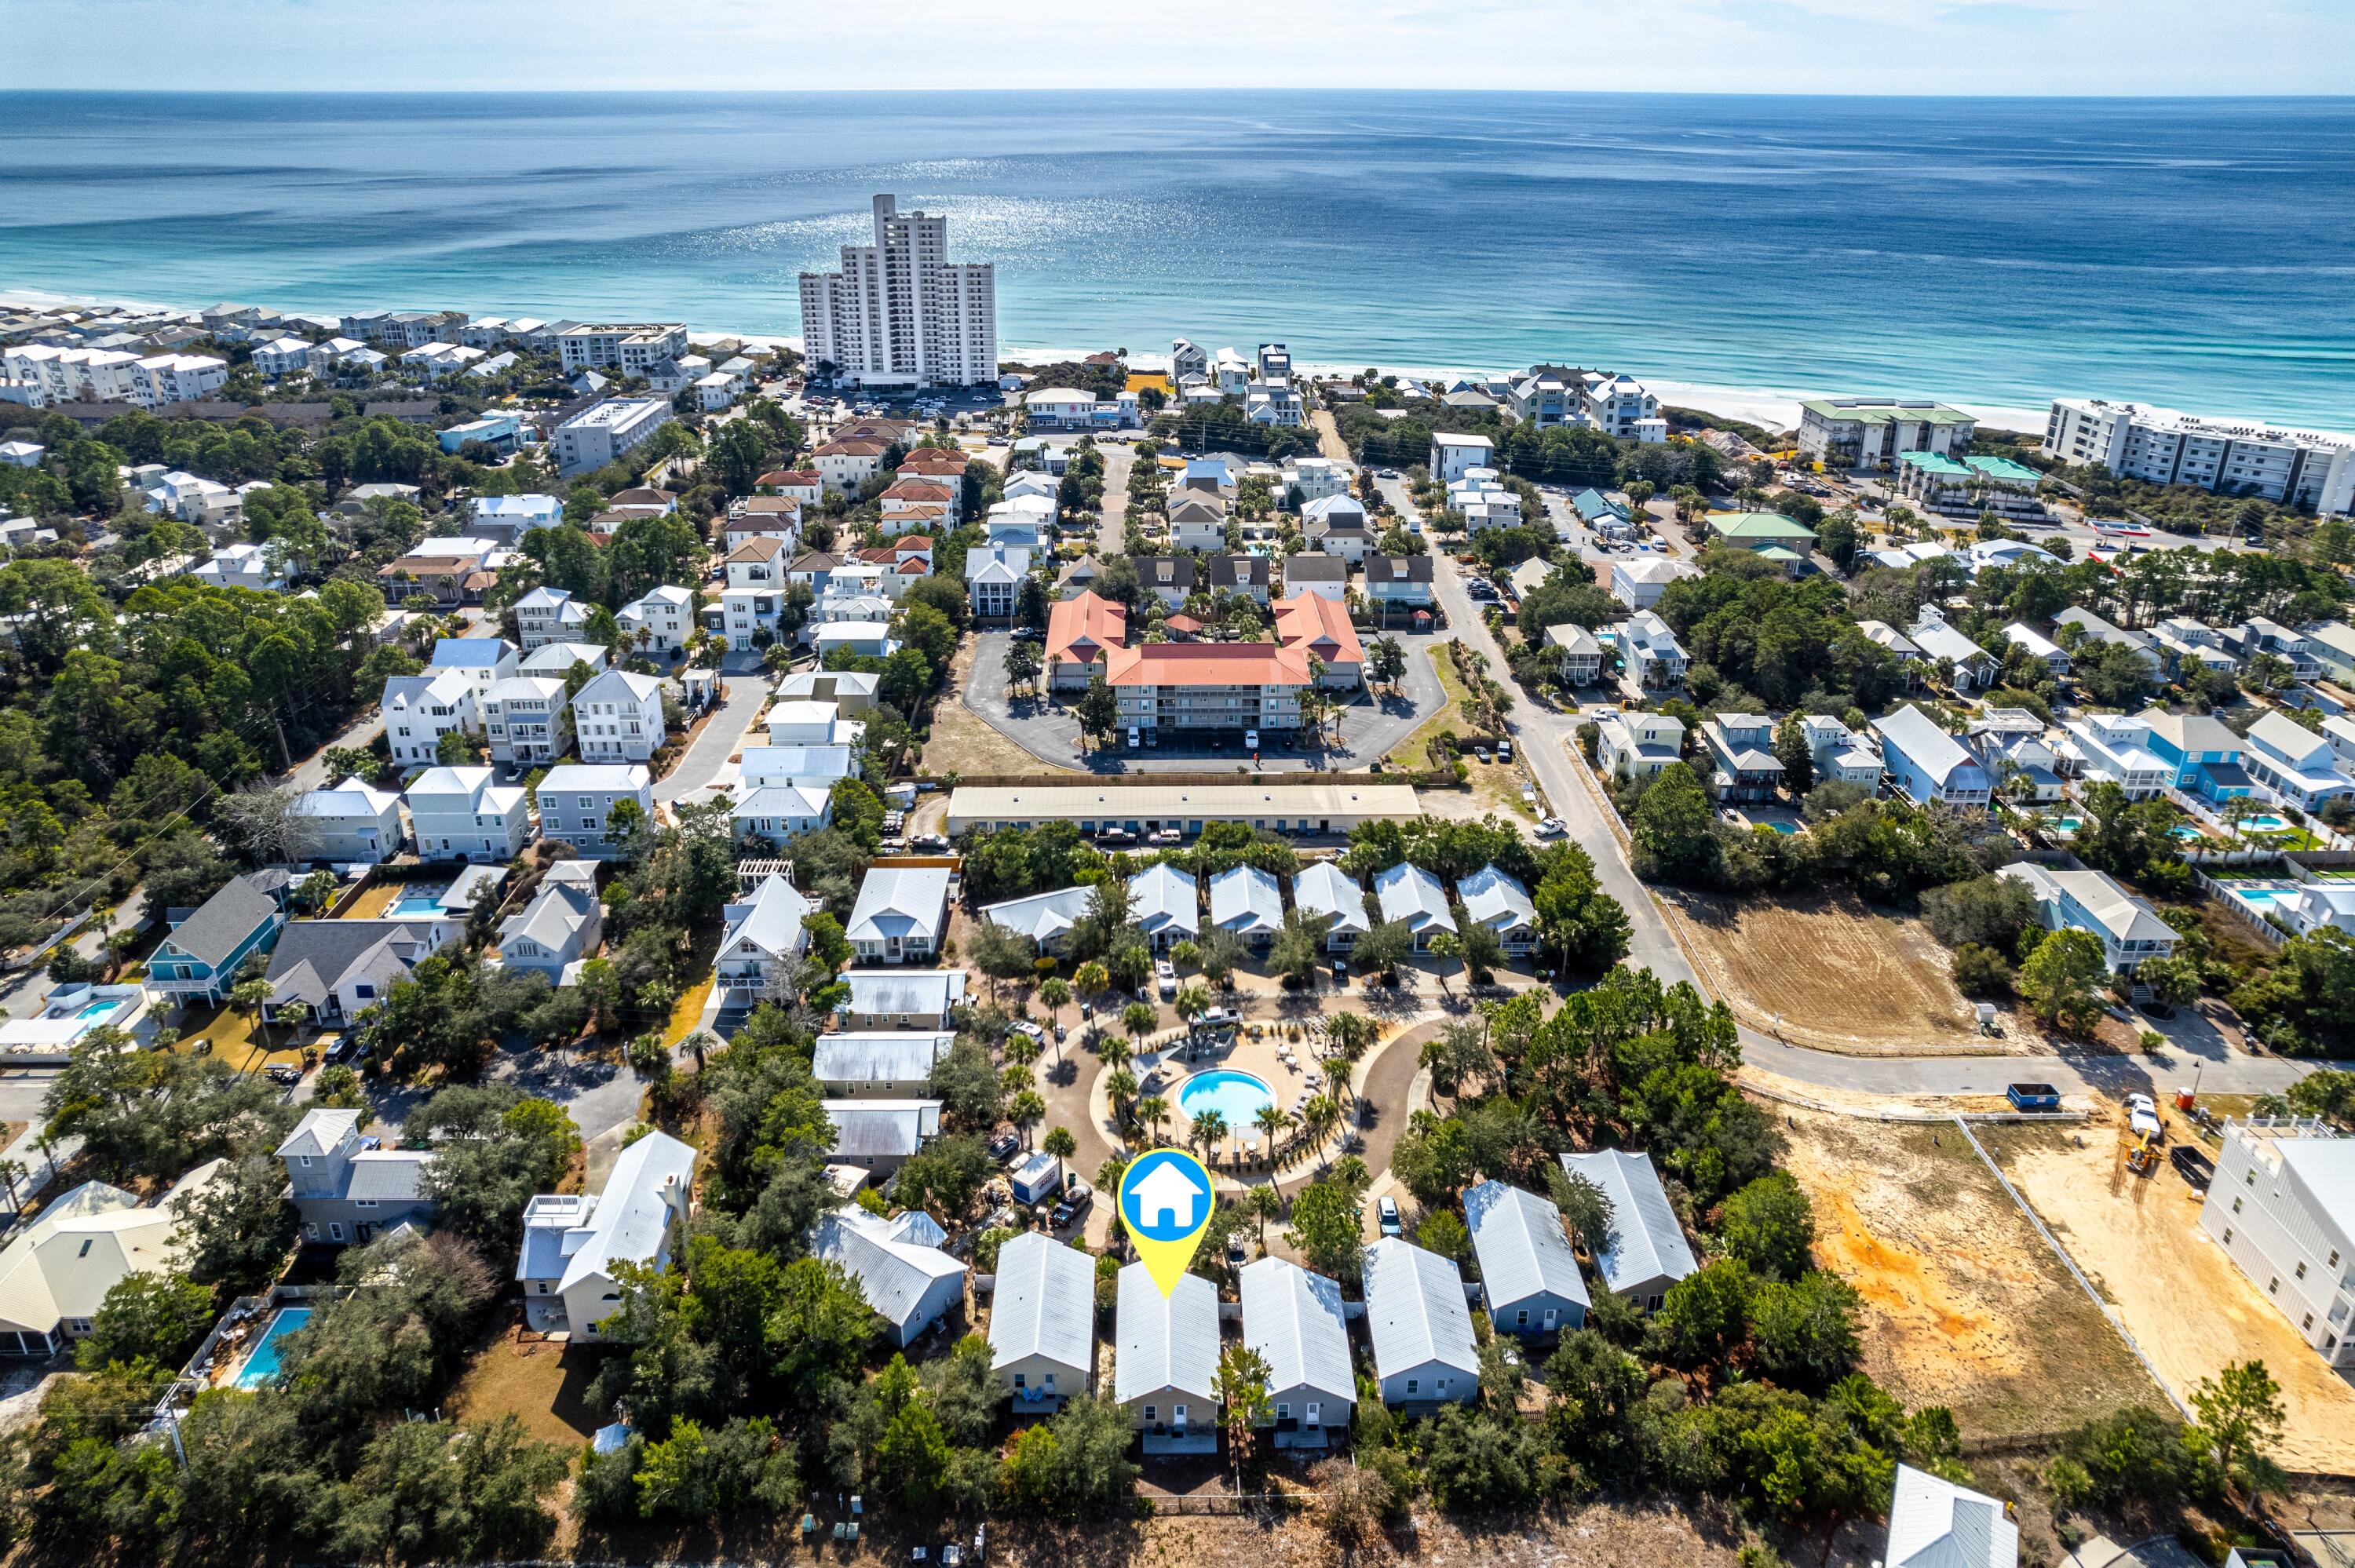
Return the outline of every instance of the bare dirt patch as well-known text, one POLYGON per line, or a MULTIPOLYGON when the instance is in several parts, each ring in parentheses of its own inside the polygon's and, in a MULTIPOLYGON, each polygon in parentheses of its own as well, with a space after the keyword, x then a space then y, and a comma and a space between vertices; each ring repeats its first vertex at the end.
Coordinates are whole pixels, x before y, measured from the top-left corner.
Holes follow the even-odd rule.
POLYGON ((531 1437, 571 1446, 586 1443, 604 1420, 588 1403, 589 1388, 603 1361, 602 1352, 549 1340, 522 1332, 518 1303, 501 1314, 497 1328, 487 1336, 451 1397, 452 1409, 460 1419, 480 1421, 511 1413, 519 1416, 531 1437))
POLYGON ((1004 736, 964 704, 964 693, 971 675, 976 643, 970 632, 961 641, 932 710, 928 740, 922 758, 922 772, 938 779, 951 774, 1019 775, 1070 772, 1075 779, 1087 775, 1045 762, 1004 736))
POLYGON ((1975 1009, 1953 984, 1947 955, 1919 919, 1880 913, 1847 894, 1791 900, 1737 899, 1683 894, 1671 901, 1689 949, 1715 992, 1748 1024, 1793 1042, 1833 1050, 1998 1053, 2020 1037, 2012 1030, 2002 1040, 1979 1035, 1975 1009))
MULTIPOLYGON (((2006 1127, 1982 1136, 2009 1175, 2100 1290, 2175 1393, 2187 1398, 2198 1383, 2233 1361, 2262 1360, 2281 1385, 2290 1421, 2277 1460, 2292 1469, 2355 1475, 2355 1388, 2331 1371, 2200 1225, 2200 1200, 2165 1160, 2147 1178, 2127 1172, 2116 1128, 2095 1123, 2074 1134, 2052 1128, 2006 1127)), ((2171 1139, 2189 1136, 2189 1126, 2169 1114, 2171 1139)))
POLYGON ((1860 1329, 1863 1369, 1909 1405, 1945 1405, 1967 1437, 2013 1438, 2059 1433, 2126 1403, 2163 1404, 2163 1395, 1954 1126, 1875 1122, 1774 1107, 1789 1118, 1787 1168, 1815 1202, 1817 1263, 1845 1278, 1863 1298, 1860 1329))

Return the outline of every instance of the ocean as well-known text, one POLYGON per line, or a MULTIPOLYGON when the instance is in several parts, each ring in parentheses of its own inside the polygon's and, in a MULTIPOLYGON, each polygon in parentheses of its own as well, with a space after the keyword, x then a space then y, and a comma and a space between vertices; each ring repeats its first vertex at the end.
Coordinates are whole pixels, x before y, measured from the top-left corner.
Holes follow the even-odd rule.
POLYGON ((873 192, 949 215, 953 257, 995 262, 1004 350, 1122 348, 1161 354, 1181 334, 1212 348, 1284 340, 1300 363, 1509 369, 1548 360, 1723 387, 1916 396, 2032 409, 2055 395, 2102 395, 2336 429, 2354 427, 2355 266, 2342 217, 2355 207, 2355 100, 1905 100, 1520 94, 1015 92, 821 95, 357 95, 0 94, 0 288, 193 305, 225 298, 292 309, 459 307, 475 313, 683 320, 697 329, 797 333, 796 276, 867 235, 873 192))

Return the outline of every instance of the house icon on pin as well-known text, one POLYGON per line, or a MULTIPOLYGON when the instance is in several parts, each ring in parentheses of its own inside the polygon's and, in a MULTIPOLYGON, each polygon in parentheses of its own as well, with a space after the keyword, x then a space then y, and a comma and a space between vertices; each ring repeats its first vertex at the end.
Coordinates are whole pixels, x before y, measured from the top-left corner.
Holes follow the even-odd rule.
POLYGON ((1148 1231, 1190 1232, 1199 1222, 1200 1212, 1206 1194, 1193 1182, 1188 1180, 1174 1161, 1164 1161, 1141 1179, 1129 1192, 1136 1223, 1148 1231))

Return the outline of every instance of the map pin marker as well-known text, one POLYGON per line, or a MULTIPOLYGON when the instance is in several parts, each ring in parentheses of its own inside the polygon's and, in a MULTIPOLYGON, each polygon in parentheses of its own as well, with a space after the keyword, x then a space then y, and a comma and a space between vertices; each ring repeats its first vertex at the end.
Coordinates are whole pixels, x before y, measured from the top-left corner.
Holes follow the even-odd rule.
POLYGON ((1215 1204, 1211 1178, 1203 1165, 1190 1154, 1166 1149, 1152 1151, 1133 1161, 1124 1172, 1119 1192, 1119 1213, 1150 1276, 1166 1298, 1171 1296, 1200 1245, 1215 1204))

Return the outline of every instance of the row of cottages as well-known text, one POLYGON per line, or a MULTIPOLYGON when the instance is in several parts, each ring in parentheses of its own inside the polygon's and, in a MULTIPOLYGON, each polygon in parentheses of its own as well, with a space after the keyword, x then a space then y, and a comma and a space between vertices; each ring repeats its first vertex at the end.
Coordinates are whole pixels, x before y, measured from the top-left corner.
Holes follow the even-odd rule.
POLYGON ((630 1143, 618 1156, 599 1194, 538 1194, 527 1203, 516 1277, 525 1297, 527 1326, 536 1332, 569 1334, 592 1343, 600 1340, 602 1324, 620 1308, 622 1287, 616 1270, 624 1262, 660 1270, 669 1266, 677 1229, 691 1214, 696 1156, 693 1147, 656 1129, 630 1143))
POLYGON ((229 1161, 218 1158, 189 1171, 147 1205, 124 1190, 99 1181, 85 1182, 62 1194, 13 1235, 0 1255, 0 1354, 48 1358, 91 1332, 101 1307, 114 1286, 135 1273, 176 1277, 186 1272, 189 1245, 176 1204, 212 1189, 222 1177, 229 1161))
MULTIPOLYGON (((1419 953, 1440 933, 1457 931, 1453 908, 1440 880, 1420 868, 1406 863, 1378 874, 1372 906, 1360 885, 1328 861, 1305 867, 1293 880, 1294 907, 1305 918, 1327 920, 1324 942, 1328 952, 1346 954, 1372 925, 1371 910, 1378 909, 1381 921, 1406 920, 1419 953)), ((1202 926, 1201 889, 1194 875, 1160 863, 1132 877, 1127 885, 1131 916, 1156 953, 1167 952, 1180 940, 1198 940, 1202 926)), ((1282 880, 1257 866, 1237 866, 1210 877, 1208 891, 1209 922, 1260 950, 1268 948, 1285 923, 1282 880)), ((1467 916, 1495 931, 1508 954, 1533 952, 1538 941, 1535 907, 1523 884, 1492 865, 1461 880, 1457 892, 1467 916)), ((1094 889, 1082 885, 982 907, 980 917, 1031 938, 1044 954, 1062 955, 1070 930, 1089 911, 1094 889)))
MULTIPOLYGON (((611 652, 575 634, 526 641, 524 654, 497 636, 438 640, 427 669, 417 675, 389 677, 380 698, 392 761, 404 766, 430 766, 439 760, 442 735, 458 732, 480 739, 501 765, 520 766, 550 763, 571 749, 576 738, 587 761, 647 761, 660 748, 667 731, 663 684, 656 678, 610 667, 611 652), (568 694, 566 679, 578 665, 588 668, 590 680, 568 694)), ((673 650, 684 644, 674 616, 664 610, 651 620, 673 650)), ((636 609, 663 594, 684 594, 684 589, 661 589, 641 600, 636 609)))

